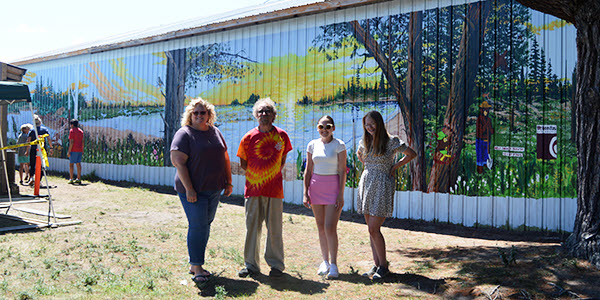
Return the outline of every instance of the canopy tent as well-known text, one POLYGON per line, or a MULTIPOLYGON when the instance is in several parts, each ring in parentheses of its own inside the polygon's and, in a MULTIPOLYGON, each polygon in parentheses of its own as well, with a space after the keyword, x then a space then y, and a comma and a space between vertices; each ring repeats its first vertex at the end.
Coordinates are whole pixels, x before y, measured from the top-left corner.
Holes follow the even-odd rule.
POLYGON ((23 101, 31 102, 31 98, 29 89, 28 85, 24 83, 16 82, 0 81, 0 105, 12 104, 18 102, 25 102, 23 101))
MULTIPOLYGON (((14 226, 0 229, 0 231, 30 229, 54 226, 78 224, 80 221, 56 223, 56 218, 69 218, 69 216, 57 216, 54 210, 46 175, 41 163, 42 170, 46 179, 46 186, 48 193, 46 197, 49 205, 48 212, 43 214, 49 217, 47 223, 42 223, 33 219, 14 216, 8 214, 13 205, 13 199, 8 178, 8 172, 6 154, 6 150, 2 149, 2 154, 3 166, 9 200, 8 205, 0 205, 1 208, 8 208, 2 216, 13 220, 26 221, 29 225, 14 226)), ((32 112, 32 122, 34 118, 33 113, 32 100, 30 95, 30 91, 28 85, 20 82, 14 82, 0 81, 0 105, 7 105, 20 102, 29 102, 30 111, 32 112)), ((41 214, 37 211, 28 209, 19 209, 15 208, 13 209, 36 214, 41 214)), ((4 137, 0 137, 0 149, 4 147, 4 137)), ((27 197, 25 203, 39 202, 35 200, 28 200, 27 197)), ((2 135, 6 132, 5 128, 2 128, 2 135)), ((37 137, 37 128, 34 126, 35 131, 37 137)), ((41 147, 38 147, 38 156, 41 147)))
POLYGON ((29 89, 28 85, 24 83, 16 82, 0 81, 0 105, 16 103, 17 102, 25 102, 23 101, 31 102, 31 98, 29 89))

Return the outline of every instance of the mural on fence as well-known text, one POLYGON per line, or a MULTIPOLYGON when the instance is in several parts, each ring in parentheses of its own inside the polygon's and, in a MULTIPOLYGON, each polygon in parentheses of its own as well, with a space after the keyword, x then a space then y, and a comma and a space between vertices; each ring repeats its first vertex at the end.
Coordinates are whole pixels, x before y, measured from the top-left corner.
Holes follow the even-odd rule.
MULTIPOLYGON (((419 153, 419 158, 398 173, 398 189, 480 196, 502 196, 536 198, 575 198, 576 168, 575 146, 572 140, 571 100, 573 96, 575 53, 573 26, 555 18, 534 12, 511 1, 500 0, 434 8, 421 11, 385 15, 318 26, 315 18, 307 17, 306 26, 283 32, 265 33, 173 50, 46 68, 42 65, 30 67, 27 77, 34 98, 34 108, 51 130, 52 138, 57 145, 56 157, 66 158, 68 119, 78 117, 85 132, 85 162, 157 166, 170 165, 168 149, 184 106, 192 98, 200 96, 217 105, 218 125, 228 141, 230 155, 234 157, 242 135, 257 124, 251 113, 252 104, 261 97, 271 97, 278 105, 277 125, 288 131, 295 150, 289 155, 285 175, 286 180, 301 180, 307 142, 318 137, 315 127, 317 119, 324 114, 332 115, 337 125, 335 136, 345 141, 348 147, 348 186, 356 188, 362 167, 354 153, 362 133, 362 116, 369 110, 378 109, 386 119, 388 130, 406 140, 419 153)), ((9 120, 15 136, 21 123, 32 121, 26 105, 15 105, 10 108, 9 120)), ((234 158, 234 172, 239 171, 234 158)))

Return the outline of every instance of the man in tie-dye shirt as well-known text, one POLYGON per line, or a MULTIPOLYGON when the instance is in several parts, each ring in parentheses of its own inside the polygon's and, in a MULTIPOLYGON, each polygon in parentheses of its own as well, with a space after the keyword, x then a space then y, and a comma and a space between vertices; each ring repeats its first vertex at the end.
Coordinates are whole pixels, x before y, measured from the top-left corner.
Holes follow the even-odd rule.
POLYGON ((253 114, 260 124, 245 134, 240 143, 237 155, 240 159, 241 166, 246 172, 246 180, 244 193, 245 201, 246 229, 247 229, 244 251, 245 266, 239 273, 239 277, 246 277, 250 275, 260 273, 259 251, 262 224, 265 220, 268 233, 266 242, 265 259, 271 269, 269 276, 281 276, 284 269, 283 243, 282 239, 283 185, 282 170, 285 164, 287 154, 292 148, 288 135, 285 131, 273 125, 276 115, 275 103, 269 98, 257 100, 253 108, 253 114))

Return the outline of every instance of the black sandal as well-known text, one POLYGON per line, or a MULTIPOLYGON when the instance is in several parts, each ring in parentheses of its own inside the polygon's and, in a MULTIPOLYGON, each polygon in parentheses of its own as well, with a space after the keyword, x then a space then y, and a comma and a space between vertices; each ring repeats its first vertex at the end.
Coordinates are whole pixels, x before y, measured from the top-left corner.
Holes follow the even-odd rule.
POLYGON ((205 275, 197 274, 192 277, 192 281, 198 285, 204 284, 209 281, 209 276, 205 275))
MULTIPOLYGON (((207 270, 204 270, 207 274, 201 276, 209 277, 213 274, 207 270)), ((189 274, 194 275, 196 274, 194 272, 190 270, 189 273, 189 274)))

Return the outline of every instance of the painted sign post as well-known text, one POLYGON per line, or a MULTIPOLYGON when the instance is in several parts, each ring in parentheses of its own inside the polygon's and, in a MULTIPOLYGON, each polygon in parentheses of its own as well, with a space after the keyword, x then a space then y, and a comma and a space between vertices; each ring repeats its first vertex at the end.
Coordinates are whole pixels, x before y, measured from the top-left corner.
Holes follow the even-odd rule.
POLYGON ((538 159, 548 160, 557 158, 557 125, 537 125, 536 131, 537 133, 537 145, 536 150, 538 159))

